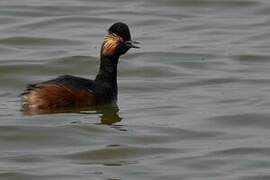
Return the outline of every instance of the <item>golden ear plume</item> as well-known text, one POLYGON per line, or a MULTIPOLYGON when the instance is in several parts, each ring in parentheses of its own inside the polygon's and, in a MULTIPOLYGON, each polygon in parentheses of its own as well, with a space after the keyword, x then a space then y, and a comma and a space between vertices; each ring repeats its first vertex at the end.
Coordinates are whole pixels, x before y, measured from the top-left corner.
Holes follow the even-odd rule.
POLYGON ((105 36, 103 44, 102 54, 106 56, 110 56, 114 54, 115 50, 115 49, 119 43, 120 43, 124 41, 123 38, 113 33, 109 33, 109 34, 105 36))

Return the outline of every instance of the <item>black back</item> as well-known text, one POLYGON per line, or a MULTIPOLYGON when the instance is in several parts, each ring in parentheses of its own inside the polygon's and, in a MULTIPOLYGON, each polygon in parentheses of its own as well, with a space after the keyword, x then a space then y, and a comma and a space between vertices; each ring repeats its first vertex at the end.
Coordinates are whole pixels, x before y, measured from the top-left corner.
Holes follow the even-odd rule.
POLYGON ((21 95, 25 95, 30 93, 31 91, 41 87, 44 85, 60 85, 72 88, 72 89, 83 90, 87 90, 95 92, 95 84, 93 80, 85 79, 86 78, 77 77, 69 75, 63 75, 51 80, 50 80, 35 84, 29 84, 26 89, 21 95))

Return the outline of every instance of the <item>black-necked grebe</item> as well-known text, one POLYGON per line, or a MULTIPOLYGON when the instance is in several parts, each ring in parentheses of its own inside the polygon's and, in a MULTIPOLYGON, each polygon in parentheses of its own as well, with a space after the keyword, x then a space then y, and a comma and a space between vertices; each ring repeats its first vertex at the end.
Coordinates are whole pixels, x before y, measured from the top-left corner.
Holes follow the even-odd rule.
POLYGON ((114 24, 109 28, 108 33, 105 37, 101 48, 100 59, 100 66, 99 71, 95 79, 93 80, 67 75, 61 76, 55 79, 35 84, 30 84, 22 95, 22 106, 24 111, 40 110, 75 107, 76 108, 93 106, 115 102, 117 99, 118 88, 117 87, 117 66, 120 56, 126 53, 131 48, 138 48, 135 41, 131 41, 131 35, 128 26, 123 23, 119 22, 114 24))

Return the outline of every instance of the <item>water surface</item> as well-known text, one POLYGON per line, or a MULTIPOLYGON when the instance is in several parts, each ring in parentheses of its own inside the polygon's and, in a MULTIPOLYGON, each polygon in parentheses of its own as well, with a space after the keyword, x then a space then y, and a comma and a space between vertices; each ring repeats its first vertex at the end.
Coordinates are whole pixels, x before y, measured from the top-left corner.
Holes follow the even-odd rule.
POLYGON ((240 180, 270 179, 270 111, 270 81, 269 77, 270 67, 270 35, 270 3, 266 0, 157 0, 152 2, 115 0, 108 2, 104 1, 72 0, 37 1, 31 0, 1 0, 0 5, 0 166, 0 179, 71 180, 77 179, 114 180, 143 180, 147 179, 160 180, 198 179, 203 180, 231 179, 240 180), (70 74, 94 79, 98 67, 100 45, 108 27, 116 21, 122 21, 129 24, 134 39, 141 42, 141 50, 130 50, 128 54, 121 58, 119 66, 119 109, 106 107, 98 109, 74 112, 28 116, 21 112, 19 95, 27 84, 42 81, 64 74, 70 74))

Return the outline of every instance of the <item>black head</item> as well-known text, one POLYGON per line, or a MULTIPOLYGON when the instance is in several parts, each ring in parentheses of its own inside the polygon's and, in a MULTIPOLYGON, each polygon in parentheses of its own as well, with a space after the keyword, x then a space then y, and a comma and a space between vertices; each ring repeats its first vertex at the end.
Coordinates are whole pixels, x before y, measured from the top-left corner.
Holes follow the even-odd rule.
POLYGON ((130 31, 128 26, 127 25, 127 24, 120 22, 113 24, 109 29, 108 31, 109 33, 113 33, 121 37, 126 41, 130 41, 131 39, 130 31))
POLYGON ((131 37, 129 28, 125 23, 119 22, 117 23, 116 23, 111 26, 108 31, 108 35, 105 37, 102 49, 102 55, 107 56, 121 55, 126 53, 130 48, 140 48, 134 45, 138 43, 139 42, 131 41, 131 37))

